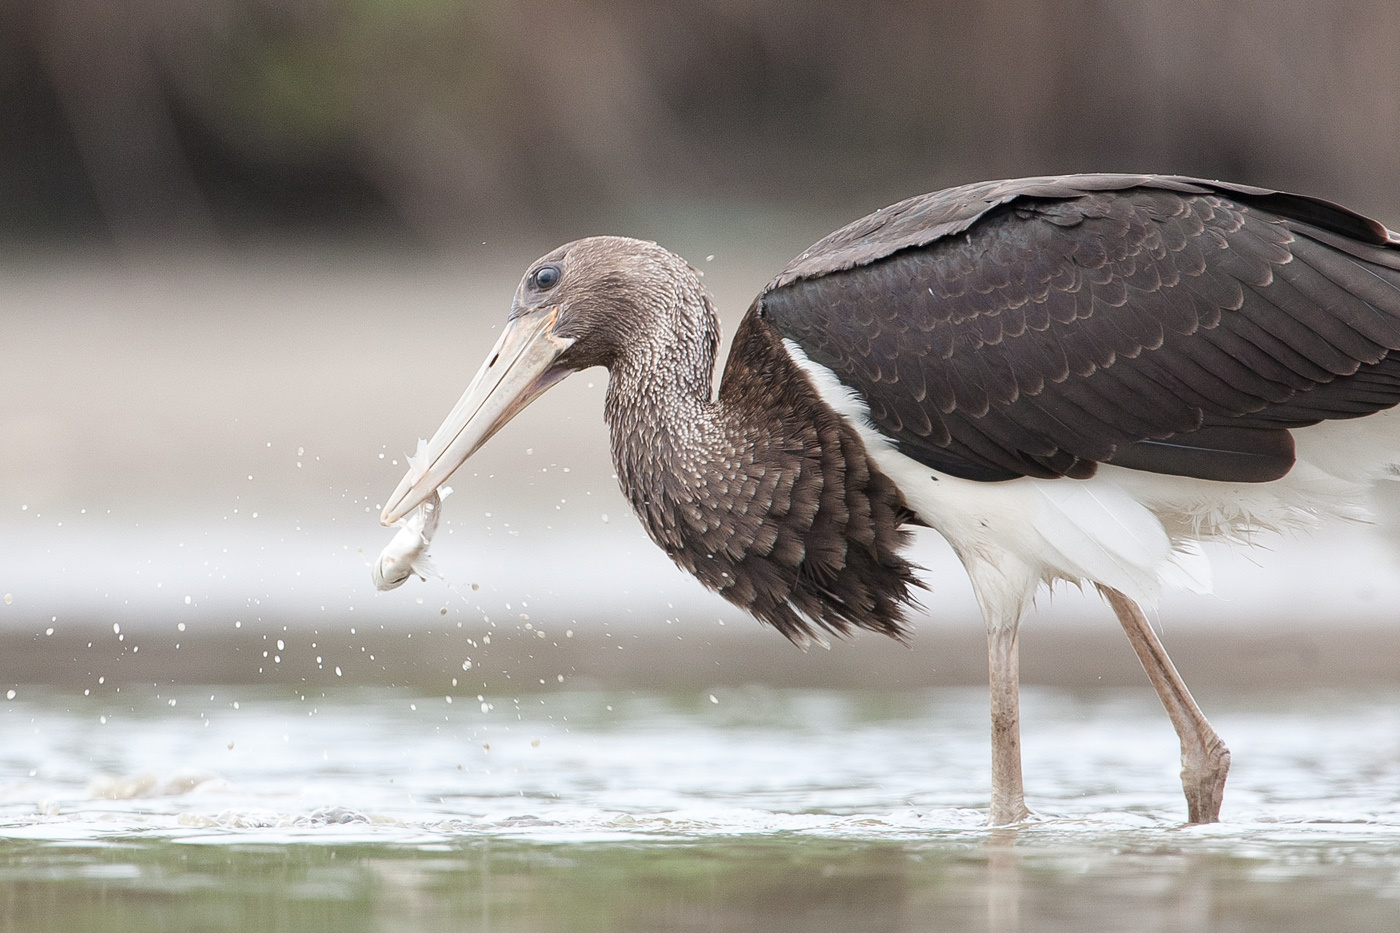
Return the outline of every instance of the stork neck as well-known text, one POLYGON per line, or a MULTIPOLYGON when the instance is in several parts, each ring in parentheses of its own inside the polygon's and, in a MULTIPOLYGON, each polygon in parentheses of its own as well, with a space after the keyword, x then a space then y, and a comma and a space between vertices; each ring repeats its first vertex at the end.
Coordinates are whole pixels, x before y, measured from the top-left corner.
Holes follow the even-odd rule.
POLYGON ((619 483, 650 536, 676 563, 728 599, 799 642, 860 627, 900 637, 914 579, 912 566, 898 554, 905 507, 898 489, 871 464, 855 431, 819 397, 773 331, 754 313, 739 326, 718 397, 711 396, 716 341, 712 337, 649 345, 613 367, 605 410, 619 483))
POLYGON ((611 365, 604 413, 613 437, 616 454, 620 435, 648 446, 707 415, 712 408, 714 370, 718 343, 718 321, 707 296, 697 289, 635 334, 611 365))
POLYGON ((612 455, 620 486, 651 535, 670 554, 676 545, 669 538, 674 510, 693 508, 700 493, 694 483, 716 463, 752 444, 742 419, 725 418, 722 405, 713 398, 713 384, 719 325, 707 298, 697 290, 694 300, 682 303, 626 342, 626 350, 611 364, 604 414, 609 427, 612 455))

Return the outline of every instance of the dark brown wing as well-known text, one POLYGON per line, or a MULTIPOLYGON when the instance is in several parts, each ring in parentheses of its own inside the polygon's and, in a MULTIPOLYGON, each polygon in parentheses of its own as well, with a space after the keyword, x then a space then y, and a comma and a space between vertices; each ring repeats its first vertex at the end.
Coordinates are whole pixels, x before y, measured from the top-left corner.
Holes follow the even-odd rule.
POLYGON ((875 425, 911 457, 949 474, 980 480, 1091 475, 1099 462, 1218 480, 1265 481, 1284 475, 1294 462, 1290 427, 1371 413, 1400 402, 1400 321, 1400 244, 1379 224, 1323 201, 1216 182, 1148 176, 1074 176, 969 186, 902 202, 837 231, 797 258, 761 295, 756 308, 775 329, 866 399, 875 425))

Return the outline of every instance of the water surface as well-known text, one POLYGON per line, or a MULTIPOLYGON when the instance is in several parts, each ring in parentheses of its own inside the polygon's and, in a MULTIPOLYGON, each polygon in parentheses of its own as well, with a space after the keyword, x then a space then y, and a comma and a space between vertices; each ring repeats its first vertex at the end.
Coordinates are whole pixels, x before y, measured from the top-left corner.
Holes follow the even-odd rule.
POLYGON ((1235 754, 1222 825, 1183 828, 1173 735, 1152 698, 1139 691, 1026 691, 1026 788, 1039 818, 1017 829, 986 830, 987 740, 984 690, 952 688, 902 693, 744 689, 678 694, 612 690, 437 695, 387 688, 302 692, 288 687, 128 688, 90 693, 23 688, 0 708, 0 918, 5 929, 724 930, 1392 929, 1400 911, 1400 691, 1311 691, 1287 698, 1244 694, 1215 703, 1214 720, 1235 754))

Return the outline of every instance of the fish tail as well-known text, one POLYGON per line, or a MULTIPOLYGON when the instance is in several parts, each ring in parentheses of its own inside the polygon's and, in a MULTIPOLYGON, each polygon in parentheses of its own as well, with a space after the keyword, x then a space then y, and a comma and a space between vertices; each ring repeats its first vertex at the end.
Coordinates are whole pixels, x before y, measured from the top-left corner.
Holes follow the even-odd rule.
POLYGON ((416 574, 426 581, 430 577, 435 577, 439 579, 443 579, 442 575, 437 569, 432 558, 425 552, 413 560, 410 566, 412 573, 416 574))

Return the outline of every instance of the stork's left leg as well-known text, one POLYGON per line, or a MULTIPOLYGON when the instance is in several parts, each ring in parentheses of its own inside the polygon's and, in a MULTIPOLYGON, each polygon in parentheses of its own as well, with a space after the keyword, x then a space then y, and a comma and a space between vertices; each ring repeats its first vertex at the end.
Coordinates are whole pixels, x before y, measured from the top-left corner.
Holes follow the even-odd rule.
POLYGON ((1182 782, 1188 806, 1188 822, 1193 824, 1218 822, 1224 787, 1230 764, 1230 753, 1197 705, 1159 640, 1136 603, 1119 591, 1100 585, 1099 590, 1114 610, 1169 716, 1181 742, 1182 782))
POLYGON ((989 624, 988 637, 992 746, 992 784, 989 819, 990 825, 997 826, 1021 822, 1031 816, 1024 800, 1020 746, 1018 625, 996 626, 989 624))

